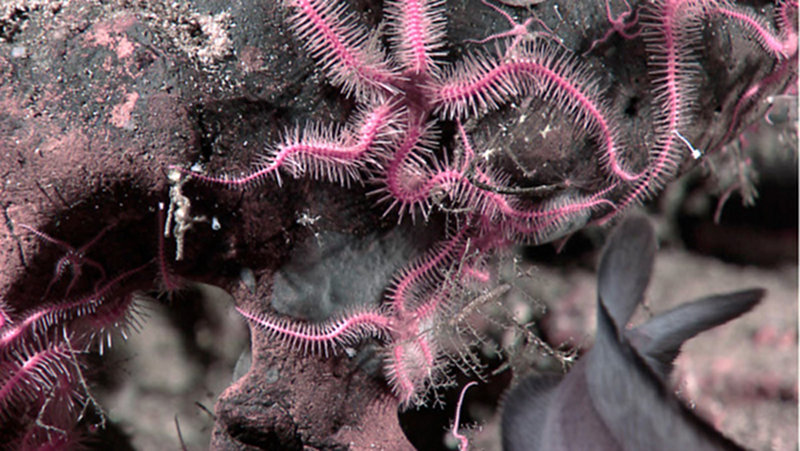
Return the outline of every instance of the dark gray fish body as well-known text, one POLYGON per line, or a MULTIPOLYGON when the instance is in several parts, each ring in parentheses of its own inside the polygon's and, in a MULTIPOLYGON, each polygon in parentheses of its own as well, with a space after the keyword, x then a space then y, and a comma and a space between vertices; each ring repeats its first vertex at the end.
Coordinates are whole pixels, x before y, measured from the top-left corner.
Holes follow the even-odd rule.
POLYGON ((508 394, 503 409, 502 426, 503 446, 506 451, 527 450, 718 450, 741 449, 685 407, 671 392, 665 383, 683 342, 703 331, 728 321, 753 308, 764 294, 763 290, 752 290, 708 297, 678 307, 656 317, 635 329, 626 331, 625 326, 641 301, 650 278, 656 249, 655 233, 645 218, 634 218, 626 221, 612 234, 601 259, 598 278, 598 295, 597 334, 593 348, 564 376, 534 376, 523 381, 508 394))

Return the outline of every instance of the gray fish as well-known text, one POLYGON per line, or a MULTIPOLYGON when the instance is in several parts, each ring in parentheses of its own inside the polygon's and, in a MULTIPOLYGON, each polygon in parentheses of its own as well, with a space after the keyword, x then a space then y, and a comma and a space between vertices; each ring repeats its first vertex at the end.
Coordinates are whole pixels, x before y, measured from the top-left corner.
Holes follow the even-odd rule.
POLYGON ((502 423, 503 448, 508 451, 527 450, 730 450, 742 449, 692 412, 673 394, 665 383, 683 343, 703 331, 724 323, 752 309, 764 295, 764 290, 756 289, 706 297, 680 306, 655 317, 635 329, 626 330, 625 326, 642 300, 651 275, 656 249, 656 240, 652 226, 645 218, 634 217, 621 224, 610 237, 601 258, 598 277, 597 333, 594 346, 566 375, 528 377, 508 393, 503 406, 502 423))

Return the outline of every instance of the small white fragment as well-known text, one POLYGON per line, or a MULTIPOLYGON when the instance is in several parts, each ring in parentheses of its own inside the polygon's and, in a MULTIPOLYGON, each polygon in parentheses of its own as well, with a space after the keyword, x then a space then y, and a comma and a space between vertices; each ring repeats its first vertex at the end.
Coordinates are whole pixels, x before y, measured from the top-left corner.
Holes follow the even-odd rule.
POLYGON ((689 148, 691 152, 691 156, 696 160, 702 157, 703 154, 701 150, 696 149, 681 133, 674 129, 674 132, 680 140, 684 142, 685 145, 689 148))
POLYGON ((554 129, 550 127, 550 124, 548 123, 543 130, 540 130, 539 133, 542 137, 544 139, 546 139, 549 132, 553 131, 554 129))
POLYGON ((322 216, 312 214, 307 210, 305 210, 300 213, 295 222, 299 225, 309 227, 314 225, 322 216))
POLYGON ((168 173, 168 179, 171 184, 175 184, 179 182, 180 182, 182 176, 181 172, 175 169, 171 169, 168 173))
POLYGON ((251 294, 255 294, 256 288, 256 281, 254 273, 250 268, 245 267, 240 270, 240 279, 244 285, 251 294))
POLYGON ((217 217, 215 215, 213 218, 212 216, 211 226, 212 230, 217 231, 221 229, 221 225, 217 217))
POLYGON ((11 57, 14 58, 26 58, 27 56, 27 51, 26 47, 22 46, 16 46, 11 49, 11 57))
POLYGON ((558 8, 558 5, 554 5, 554 10, 557 15, 561 21, 563 21, 563 17, 560 12, 558 8))

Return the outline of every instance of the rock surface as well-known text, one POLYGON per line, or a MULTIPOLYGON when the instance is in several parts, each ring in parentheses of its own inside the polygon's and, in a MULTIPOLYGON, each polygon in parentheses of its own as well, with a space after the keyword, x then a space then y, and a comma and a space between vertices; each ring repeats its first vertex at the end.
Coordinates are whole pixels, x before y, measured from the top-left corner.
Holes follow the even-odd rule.
MULTIPOLYGON (((23 224, 77 248, 107 230, 84 254, 103 267, 109 278, 146 264, 115 287, 112 306, 139 290, 169 289, 183 280, 211 283, 232 294, 238 307, 263 309, 270 298, 273 274, 289 257, 293 247, 320 230, 361 235, 392 228, 396 218, 383 219, 362 187, 342 188, 306 179, 287 180, 280 186, 271 181, 241 193, 192 183, 170 184, 168 166, 201 167, 211 173, 245 171, 287 127, 307 121, 344 124, 354 104, 328 84, 286 27, 284 11, 271 1, 127 2, 13 0, 0 6, 0 195, 0 299, 18 315, 38 307, 64 249, 34 236, 23 224), (159 203, 169 205, 172 194, 190 201, 188 229, 180 241, 170 237, 160 249, 159 203), (172 258, 180 249, 185 257, 179 262, 172 258), (242 274, 252 274, 252 283, 243 282, 242 274), (313 225, 303 218, 320 217, 313 225)), ((393 448, 406 440, 395 415, 396 406, 381 379, 355 368, 345 355, 325 360, 281 347, 255 328, 252 332, 252 369, 227 389, 216 402, 213 444, 221 448, 241 449, 275 446, 324 449, 374 447, 393 448)), ((709 48, 735 49, 743 55, 731 60, 728 52, 702 53, 699 115, 686 136, 698 147, 715 150, 767 107, 756 99, 733 119, 733 110, 744 88, 771 68, 759 50, 734 33, 709 33, 709 48)), ((613 106, 628 115, 627 130, 636 146, 652 140, 646 125, 654 113, 642 47, 616 37, 586 57, 588 65, 605 73, 613 106)), ((608 28, 602 5, 548 0, 533 9, 569 49, 581 54, 608 28)), ((729 379, 724 370, 739 363, 724 360, 687 379, 687 396, 703 404, 694 390, 722 377, 734 389, 797 399, 797 389, 780 373, 737 372, 729 379)), ((453 44, 450 57, 456 60, 469 45, 462 42, 508 29, 501 16, 469 13, 486 7, 474 0, 448 0, 448 40, 453 44)), ((495 135, 496 124, 516 120, 518 111, 507 108, 474 125, 479 143, 518 138, 495 135)), ((783 322, 773 324, 765 318, 753 340, 777 349, 795 329, 783 322)), ((206 405, 218 393, 219 376, 207 387, 214 395, 199 395, 197 375, 181 373, 186 387, 150 387, 154 393, 195 393, 206 405)), ((380 1, 350 1, 364 23, 374 27, 381 17, 380 1)), ((559 158, 555 151, 546 160, 579 178, 586 176, 579 157, 559 158)), ((98 276, 87 269, 71 291, 75 295, 91 295, 98 276)), ((525 134, 565 120, 542 114, 514 133, 525 134)), ((718 422, 732 431, 743 429, 742 421, 727 415, 718 422)), ((139 409, 122 401, 109 418, 118 418, 116 409, 139 409)), ((231 366, 238 356, 227 355, 219 361, 231 366)), ((172 423, 171 412, 163 411, 162 425, 172 423)), ((773 89, 778 92, 792 78, 788 76, 773 89)), ((132 425, 129 432, 146 431, 154 430, 132 425)), ((67 281, 54 284, 63 294, 67 281)), ((107 399, 131 397, 117 392, 107 399)), ((153 419, 143 411, 141 421, 153 419)), ((709 402, 711 413, 721 411, 709 402)))

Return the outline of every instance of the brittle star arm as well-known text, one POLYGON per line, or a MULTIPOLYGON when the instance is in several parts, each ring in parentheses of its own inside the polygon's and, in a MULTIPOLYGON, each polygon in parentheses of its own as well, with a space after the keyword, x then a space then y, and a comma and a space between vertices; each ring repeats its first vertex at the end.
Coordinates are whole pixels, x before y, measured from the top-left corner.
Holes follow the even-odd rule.
POLYGON ((0 351, 11 346, 29 334, 41 336, 50 331, 55 327, 62 327, 68 322, 78 318, 91 316, 97 331, 117 321, 120 312, 113 309, 106 311, 100 311, 107 299, 113 295, 113 291, 122 281, 145 268, 149 263, 120 274, 90 294, 82 296, 61 303, 49 303, 32 311, 28 312, 6 328, 0 332, 0 351))
POLYGON ((406 74, 418 74, 434 75, 438 72, 436 59, 446 54, 443 49, 445 41, 445 20, 443 8, 443 2, 433 0, 392 0, 387 2, 386 11, 388 25, 391 31, 390 38, 395 56, 406 74))
POLYGON ((70 373, 67 367, 69 352, 64 345, 51 344, 45 347, 35 345, 27 349, 23 348, 19 353, 12 354, 12 357, 2 364, 0 374, 0 420, 10 413, 6 406, 25 401, 33 401, 42 398, 42 393, 57 384, 60 378, 67 377, 70 373))
POLYGON ((479 40, 467 39, 466 42, 477 44, 484 44, 494 40, 506 38, 513 38, 513 40, 507 42, 504 56, 508 57, 510 53, 514 51, 518 44, 524 40, 533 40, 540 36, 549 38, 563 47, 563 42, 543 21, 535 16, 531 16, 521 23, 519 23, 507 13, 499 7, 485 0, 480 0, 483 4, 493 9, 507 20, 511 27, 509 30, 493 34, 485 38, 479 40), (529 31, 528 28, 534 21, 546 31, 529 31))
POLYGON ((638 179, 642 174, 633 172, 623 165, 620 154, 624 147, 618 135, 617 120, 602 100, 597 82, 589 77, 588 69, 578 64, 570 55, 557 52, 553 47, 540 39, 522 43, 519 50, 505 58, 491 57, 480 55, 469 58, 453 68, 436 88, 434 103, 443 116, 449 118, 464 117, 470 112, 476 115, 483 112, 497 109, 502 105, 526 94, 533 94, 560 107, 564 111, 574 117, 575 122, 582 125, 599 143, 601 159, 611 175, 628 182, 638 179))
POLYGON ((585 55, 589 53, 597 46, 605 42, 616 32, 624 39, 629 40, 640 36, 642 32, 641 28, 632 33, 627 30, 637 25, 639 16, 639 8, 632 10, 628 0, 624 0, 626 8, 625 11, 621 12, 618 16, 614 17, 611 11, 610 0, 605 0, 605 6, 607 19, 611 26, 601 38, 595 40, 584 54, 585 55))
POLYGON ((706 13, 710 16, 719 15, 737 23, 754 36, 759 44, 767 53, 780 60, 790 57, 797 52, 798 38, 795 21, 790 20, 791 14, 797 14, 797 0, 785 0, 779 4, 777 17, 780 29, 776 31, 761 17, 744 8, 732 4, 726 1, 715 2, 712 6, 707 8, 706 13))
POLYGON ((283 142, 275 147, 253 171, 241 176, 223 175, 209 176, 176 166, 170 167, 203 182, 232 187, 241 187, 257 183, 272 175, 281 183, 279 170, 283 168, 296 177, 309 172, 314 178, 324 178, 347 185, 353 180, 361 181, 361 170, 369 164, 377 164, 397 131, 398 118, 402 116, 404 110, 393 103, 376 103, 357 113, 353 124, 342 130, 316 125, 312 125, 302 128, 297 127, 286 134, 283 142))
MULTIPOLYGON (((596 193, 586 197, 571 194, 558 201, 536 206, 532 206, 521 203, 513 196, 487 191, 470 183, 466 173, 474 154, 466 139, 463 159, 452 164, 437 162, 431 165, 423 165, 421 156, 427 131, 420 125, 409 127, 404 139, 397 147, 392 160, 387 166, 383 186, 370 194, 383 194, 378 202, 391 202, 385 214, 398 206, 400 214, 410 211, 413 216, 418 208, 426 217, 430 210, 433 196, 437 193, 448 194, 455 205, 501 222, 511 221, 525 223, 521 230, 537 231, 535 236, 546 237, 545 229, 555 230, 549 225, 562 222, 578 214, 585 215, 587 211, 609 203, 596 193), (535 225, 543 221, 542 228, 535 225)), ((477 170, 479 181, 490 186, 496 182, 488 174, 477 170)))
MULTIPOLYGON (((780 33, 776 33, 762 20, 742 9, 735 7, 726 1, 710 2, 699 0, 665 0, 648 8, 645 12, 647 18, 643 24, 646 43, 649 51, 654 55, 652 71, 655 75, 656 98, 661 107, 655 121, 656 143, 650 153, 650 162, 645 174, 617 205, 620 211, 629 205, 645 200, 656 192, 676 173, 684 152, 681 148, 685 139, 679 132, 685 125, 690 107, 691 80, 696 70, 692 63, 686 61, 692 47, 701 40, 696 22, 713 15, 719 15, 735 21, 755 35, 758 41, 767 52, 779 60, 797 52, 797 29, 787 18, 797 12, 797 2, 793 0, 778 4, 778 21, 781 27, 780 33)), ((754 95, 753 87, 745 93, 745 97, 754 95)))
POLYGON ((352 93, 361 98, 394 92, 392 84, 396 77, 380 47, 380 43, 377 34, 367 32, 361 24, 357 23, 352 13, 347 13, 344 4, 323 0, 284 0, 285 4, 294 12, 289 19, 296 34, 313 57, 323 63, 323 68, 335 86, 341 86, 345 93, 352 93))
POLYGON ((432 250, 407 267, 400 271, 389 291, 388 300, 393 311, 401 316, 414 309, 418 308, 420 286, 426 284, 435 286, 444 282, 445 270, 461 257, 465 248, 466 238, 468 228, 462 227, 454 236, 434 246, 432 250))
POLYGON ((68 296, 75 284, 82 274, 82 265, 86 264, 96 269, 100 274, 99 284, 106 279, 105 269, 99 263, 85 256, 86 252, 103 237, 111 227, 111 225, 106 226, 89 241, 77 249, 68 243, 53 237, 25 224, 18 224, 23 228, 29 231, 39 238, 57 246, 65 251, 65 255, 58 260, 54 271, 54 275, 48 285, 42 298, 47 298, 53 286, 62 276, 67 266, 71 267, 72 277, 66 289, 64 297, 68 296))
POLYGON ((327 356, 339 346, 345 346, 369 336, 381 338, 388 336, 391 328, 391 319, 382 312, 368 309, 358 310, 344 314, 337 318, 320 323, 307 323, 285 318, 277 318, 264 313, 252 313, 237 307, 237 311, 254 324, 264 329, 272 336, 288 343, 292 346, 299 347, 305 351, 320 354, 327 356))
POLYGON ((464 386, 461 391, 459 397, 456 408, 456 411, 453 426, 451 432, 453 436, 459 441, 459 451, 468 451, 469 447, 469 441, 467 437, 459 432, 458 429, 460 422, 460 415, 465 395, 468 389, 478 384, 477 382, 471 381, 464 386))

